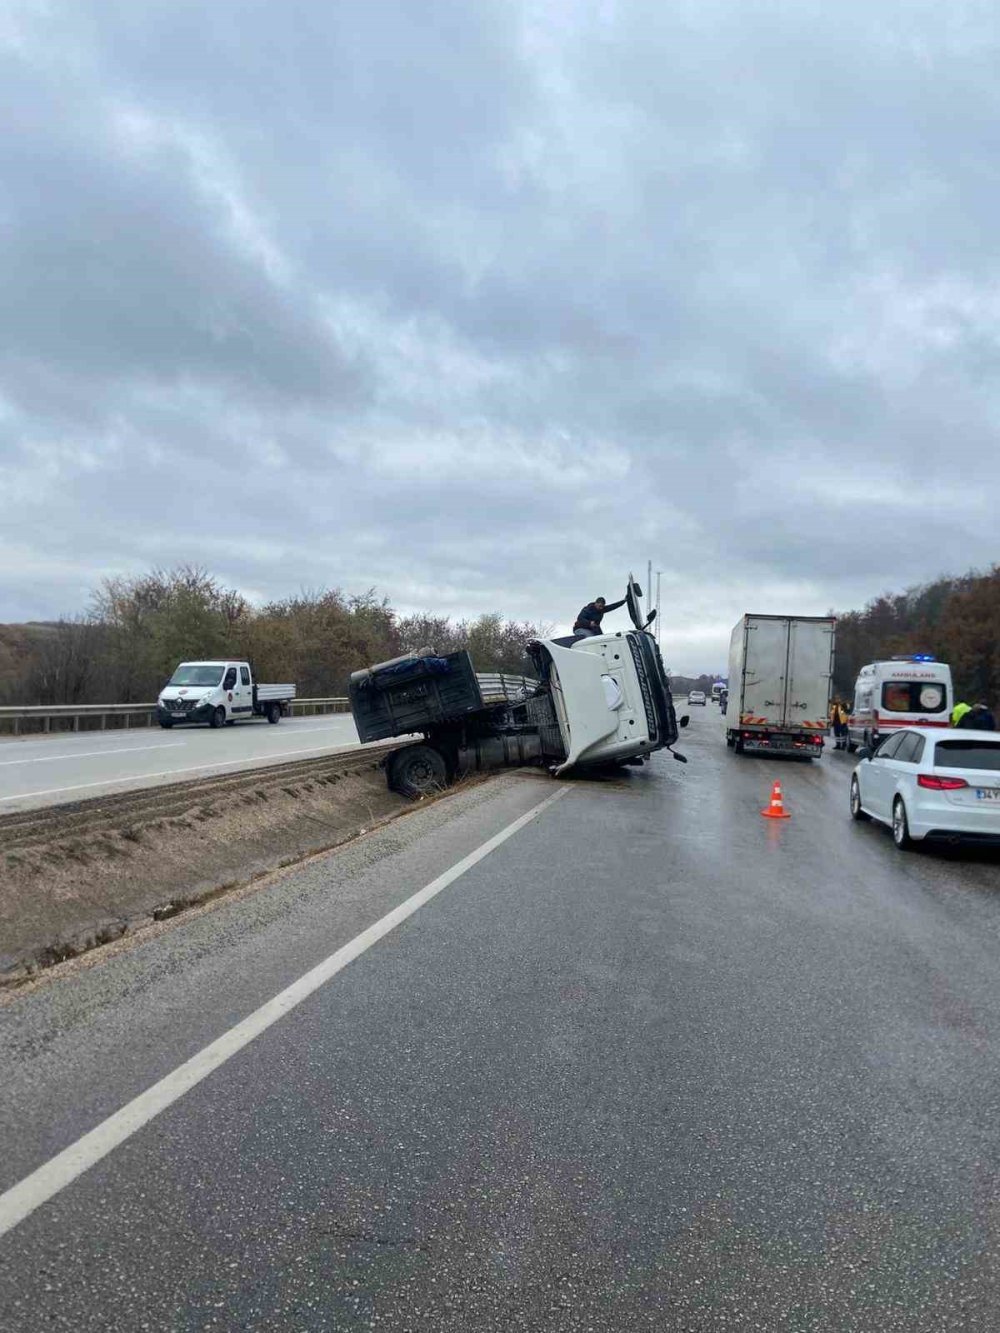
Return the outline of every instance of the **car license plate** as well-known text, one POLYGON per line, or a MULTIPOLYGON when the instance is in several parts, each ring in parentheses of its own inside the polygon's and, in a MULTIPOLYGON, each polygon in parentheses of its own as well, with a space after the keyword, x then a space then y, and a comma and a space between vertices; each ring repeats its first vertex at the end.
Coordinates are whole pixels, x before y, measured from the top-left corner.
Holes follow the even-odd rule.
POLYGON ((977 799, 982 800, 1000 801, 1000 788, 976 788, 976 795, 977 799))

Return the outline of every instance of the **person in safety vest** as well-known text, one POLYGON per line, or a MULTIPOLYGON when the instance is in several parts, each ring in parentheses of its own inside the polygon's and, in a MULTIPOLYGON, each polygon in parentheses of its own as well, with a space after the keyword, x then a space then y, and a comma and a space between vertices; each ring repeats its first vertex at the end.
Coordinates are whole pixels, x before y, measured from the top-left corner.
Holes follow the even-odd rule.
POLYGON ((834 749, 841 750, 847 748, 849 711, 839 698, 833 701, 830 712, 830 718, 835 740, 834 749))
POLYGON ((955 728, 959 726, 964 715, 971 711, 971 706, 964 702, 957 702, 952 710, 950 719, 952 728, 955 728))

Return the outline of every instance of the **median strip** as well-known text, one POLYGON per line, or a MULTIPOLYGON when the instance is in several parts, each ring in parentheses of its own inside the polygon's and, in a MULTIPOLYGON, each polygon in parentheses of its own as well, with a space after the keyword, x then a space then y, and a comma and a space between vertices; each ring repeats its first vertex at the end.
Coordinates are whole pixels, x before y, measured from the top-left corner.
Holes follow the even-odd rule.
POLYGON ((409 801, 387 790, 381 764, 396 742, 345 750, 299 761, 193 778, 189 781, 103 796, 56 807, 13 812, 0 818, 0 987, 20 984, 44 968, 139 929, 302 858, 340 845, 362 831, 411 807, 409 801))

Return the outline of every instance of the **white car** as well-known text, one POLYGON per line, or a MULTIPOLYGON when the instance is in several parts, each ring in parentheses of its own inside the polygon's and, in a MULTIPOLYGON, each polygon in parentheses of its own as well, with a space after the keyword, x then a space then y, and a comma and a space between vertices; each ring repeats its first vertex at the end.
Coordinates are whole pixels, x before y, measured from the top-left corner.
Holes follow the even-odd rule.
POLYGON ((688 704, 699 704, 705 707, 706 703, 706 694, 702 691, 690 691, 687 697, 688 704))
POLYGON ((883 740, 872 754, 862 747, 850 784, 850 809, 854 820, 874 819, 890 826, 896 846, 902 850, 923 839, 1000 843, 1000 733, 974 730, 915 727, 901 729, 883 740))

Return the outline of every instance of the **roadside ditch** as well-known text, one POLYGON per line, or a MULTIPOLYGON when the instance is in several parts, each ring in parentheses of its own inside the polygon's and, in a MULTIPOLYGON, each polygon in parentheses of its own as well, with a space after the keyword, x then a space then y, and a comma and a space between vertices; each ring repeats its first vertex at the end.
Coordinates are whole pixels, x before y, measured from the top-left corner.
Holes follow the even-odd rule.
POLYGON ((329 850, 414 807, 412 802, 388 790, 381 764, 396 742, 323 757, 8 815, 0 818, 0 988, 20 985, 48 967, 177 914, 306 857, 329 850))

